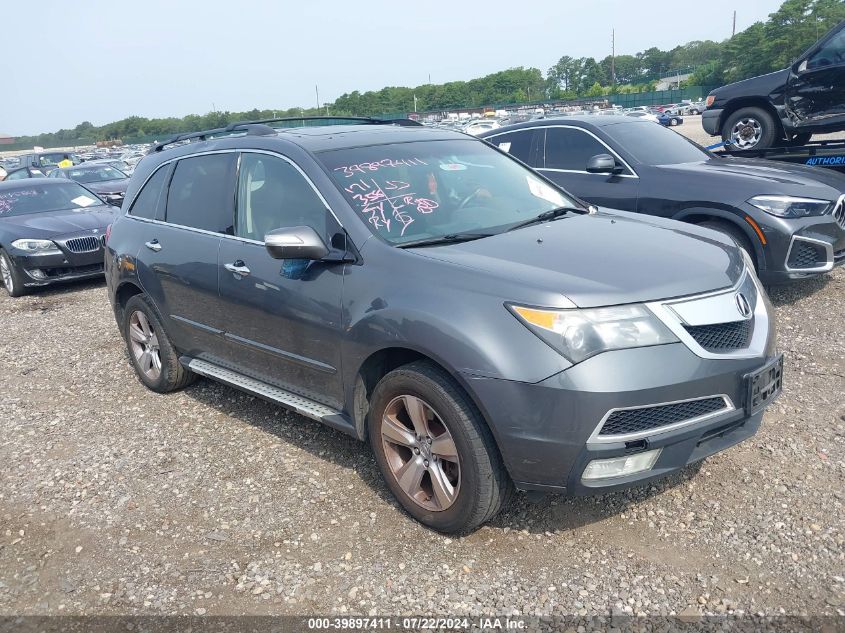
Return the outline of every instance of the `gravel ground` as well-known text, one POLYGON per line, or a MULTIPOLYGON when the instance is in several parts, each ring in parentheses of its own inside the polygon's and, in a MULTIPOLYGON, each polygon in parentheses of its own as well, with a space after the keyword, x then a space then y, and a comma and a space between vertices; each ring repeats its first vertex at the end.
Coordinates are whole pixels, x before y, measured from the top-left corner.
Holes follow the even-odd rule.
POLYGON ((531 615, 747 613, 845 614, 845 330, 845 269, 818 279, 774 291, 782 349, 788 353, 784 395, 768 411, 759 435, 662 484, 586 499, 551 498, 532 504, 521 497, 489 525, 464 538, 448 538, 427 530, 406 517, 389 496, 367 448, 344 435, 229 388, 203 380, 181 392, 163 396, 145 390, 132 373, 100 282, 76 285, 15 300, 0 297, 0 476, 0 614, 427 614, 486 613, 531 615))

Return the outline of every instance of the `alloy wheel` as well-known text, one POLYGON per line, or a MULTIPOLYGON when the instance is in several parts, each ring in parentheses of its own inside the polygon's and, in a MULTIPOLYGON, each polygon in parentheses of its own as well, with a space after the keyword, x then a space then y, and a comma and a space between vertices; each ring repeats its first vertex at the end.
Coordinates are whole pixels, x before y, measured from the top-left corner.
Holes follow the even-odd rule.
POLYGON ((763 133, 763 128, 760 122, 753 118, 745 117, 736 122, 731 131, 731 142, 737 147, 741 149, 749 149, 757 145, 762 137, 763 133))
POLYGON ((0 276, 2 276, 2 280, 5 287, 10 294, 14 292, 14 280, 12 275, 11 266, 5 254, 0 256, 0 276))
POLYGON ((381 434, 384 452, 388 466, 403 492, 418 505, 429 511, 443 511, 453 505, 458 496, 461 480, 460 462, 456 445, 448 428, 432 406, 420 398, 410 395, 402 395, 392 399, 385 409, 381 424, 381 434))
POLYGON ((158 337, 146 315, 140 311, 136 311, 131 314, 129 324, 129 331, 130 345, 135 362, 141 371, 151 380, 157 380, 160 376, 162 367, 158 337))

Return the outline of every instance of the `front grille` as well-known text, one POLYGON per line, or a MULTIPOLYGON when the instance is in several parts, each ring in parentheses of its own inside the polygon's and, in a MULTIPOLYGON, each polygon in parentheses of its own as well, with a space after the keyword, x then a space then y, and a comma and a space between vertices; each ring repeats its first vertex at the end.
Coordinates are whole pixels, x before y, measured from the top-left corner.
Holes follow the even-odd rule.
POLYGON ((789 268, 796 269, 817 268, 826 264, 826 251, 821 246, 801 240, 796 240, 791 248, 787 264, 789 268))
POLYGON ((750 320, 695 326, 684 325, 685 329, 701 347, 709 351, 723 351, 746 348, 749 344, 752 330, 750 320))
POLYGON ((97 237, 87 237, 74 238, 66 240, 65 245, 70 252, 77 253, 85 253, 97 251, 101 245, 101 240, 97 237))
POLYGON ((622 410, 612 412, 603 425, 599 435, 604 436, 627 435, 657 429, 721 411, 727 409, 728 405, 721 396, 657 406, 622 410))
POLYGON ((71 267, 60 267, 41 269, 48 279, 54 279, 63 277, 99 273, 104 271, 104 263, 98 263, 85 266, 71 267))
POLYGON ((845 195, 841 195, 835 206, 833 212, 833 216, 839 226, 845 229, 845 195))

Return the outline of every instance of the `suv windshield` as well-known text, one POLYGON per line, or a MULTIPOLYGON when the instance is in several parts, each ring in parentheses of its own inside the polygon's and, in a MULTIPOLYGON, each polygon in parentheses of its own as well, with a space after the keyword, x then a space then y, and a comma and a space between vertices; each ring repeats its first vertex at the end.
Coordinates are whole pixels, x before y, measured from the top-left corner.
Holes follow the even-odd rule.
POLYGON ((50 185, 40 184, 0 191, 0 218, 66 209, 77 210, 91 206, 103 204, 97 197, 79 185, 70 182, 55 185, 49 181, 50 185))
POLYGON ((322 152, 317 156, 329 170, 346 198, 372 231, 392 244, 396 244, 465 233, 497 233, 549 210, 565 206, 579 206, 560 191, 514 160, 481 142, 462 140, 426 141, 372 146, 322 152))
POLYGON ((654 166, 682 163, 701 162, 707 160, 711 157, 704 149, 677 133, 654 123, 645 121, 639 122, 632 121, 604 126, 603 131, 613 139, 636 160, 642 164, 654 166))
POLYGON ((67 174, 70 179, 82 183, 94 183, 127 178, 126 175, 120 171, 110 166, 101 166, 99 167, 92 167, 67 170, 67 174))

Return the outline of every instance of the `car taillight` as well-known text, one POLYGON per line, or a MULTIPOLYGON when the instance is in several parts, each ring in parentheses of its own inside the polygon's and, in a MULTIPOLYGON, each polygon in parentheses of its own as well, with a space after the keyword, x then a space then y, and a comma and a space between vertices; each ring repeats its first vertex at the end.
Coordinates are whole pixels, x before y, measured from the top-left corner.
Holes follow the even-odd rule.
POLYGON ((715 100, 715 96, 713 95, 708 95, 705 102, 705 106, 709 108, 713 104, 715 100))
POLYGON ((110 223, 106 228, 104 242, 104 244, 107 244, 110 236, 112 226, 110 223))

